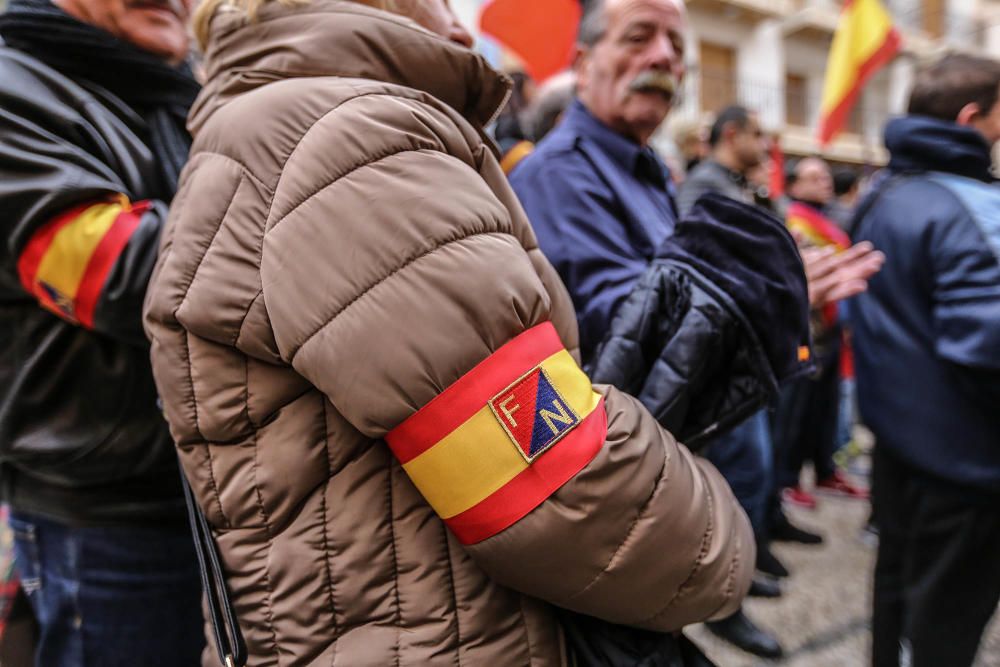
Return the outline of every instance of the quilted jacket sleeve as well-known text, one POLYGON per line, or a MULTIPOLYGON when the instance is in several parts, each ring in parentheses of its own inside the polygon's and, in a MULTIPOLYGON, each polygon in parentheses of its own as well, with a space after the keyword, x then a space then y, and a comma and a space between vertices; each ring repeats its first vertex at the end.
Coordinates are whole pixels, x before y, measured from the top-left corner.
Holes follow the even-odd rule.
MULTIPOLYGON (((709 464, 694 459, 634 398, 608 387, 594 387, 563 347, 549 321, 552 302, 529 258, 511 215, 478 172, 492 156, 455 130, 455 122, 438 109, 403 101, 373 107, 365 100, 338 112, 359 136, 373 136, 364 164, 325 168, 333 182, 297 189, 290 205, 277 193, 279 216, 265 235, 261 268, 265 303, 282 357, 319 389, 354 426, 371 438, 387 438, 407 473, 477 563, 499 583, 559 605, 622 624, 665 630, 734 611, 748 587, 755 555, 749 524, 723 479, 709 464), (364 134, 368 122, 402 128, 398 133, 364 134)), ((315 173, 324 158, 302 146, 284 172, 315 173)))

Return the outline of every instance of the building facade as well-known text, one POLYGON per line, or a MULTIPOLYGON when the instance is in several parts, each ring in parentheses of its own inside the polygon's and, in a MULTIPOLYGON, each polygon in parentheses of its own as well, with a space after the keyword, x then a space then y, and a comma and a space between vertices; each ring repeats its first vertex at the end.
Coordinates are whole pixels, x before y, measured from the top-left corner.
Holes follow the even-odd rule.
MULTIPOLYGON (((818 123, 827 58, 842 3, 835 0, 688 0, 691 51, 687 95, 676 115, 678 119, 701 120, 728 103, 739 102, 759 111, 765 126, 781 135, 784 151, 794 154, 812 154, 820 151, 815 136, 818 123)), ((995 0, 883 0, 904 40, 901 54, 869 81, 844 132, 823 153, 829 158, 841 162, 881 164, 888 158, 882 144, 882 130, 889 117, 903 112, 917 66, 951 49, 1000 58, 1000 3, 995 0)))
MULTIPOLYGON (((663 131, 668 134, 676 125, 710 121, 713 114, 730 103, 741 103, 760 112, 764 127, 780 135, 784 152, 800 155, 819 153, 815 138, 827 58, 843 1, 833 0, 686 0, 689 15, 688 74, 680 103, 663 131)), ((862 164, 883 164, 887 158, 880 135, 888 117, 903 112, 917 65, 950 49, 1000 57, 1000 0, 883 0, 903 38, 903 51, 868 83, 845 130, 823 153, 833 161, 862 164)), ((482 0, 452 0, 465 24, 474 27, 482 0)), ((497 49, 485 40, 486 50, 497 49)))

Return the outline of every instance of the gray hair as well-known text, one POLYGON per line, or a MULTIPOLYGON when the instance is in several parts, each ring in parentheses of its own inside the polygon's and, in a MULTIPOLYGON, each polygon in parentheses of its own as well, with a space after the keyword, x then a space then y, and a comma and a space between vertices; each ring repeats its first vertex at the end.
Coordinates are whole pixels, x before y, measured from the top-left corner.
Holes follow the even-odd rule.
POLYGON ((577 43, 588 48, 594 46, 605 36, 607 29, 607 21, 605 9, 606 0, 584 0, 584 6, 578 29, 577 43))
POLYGON ((551 77, 542 84, 537 93, 534 101, 528 111, 528 121, 533 139, 536 143, 540 141, 554 128, 562 114, 572 101, 575 91, 575 74, 571 71, 565 71, 551 77))

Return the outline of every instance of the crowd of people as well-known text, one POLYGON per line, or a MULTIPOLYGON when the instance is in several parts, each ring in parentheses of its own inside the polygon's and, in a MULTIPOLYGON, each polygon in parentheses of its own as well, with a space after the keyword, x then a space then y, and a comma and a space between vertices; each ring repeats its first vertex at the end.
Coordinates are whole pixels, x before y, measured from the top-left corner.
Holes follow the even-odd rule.
POLYGON ((704 667, 712 663, 682 630, 696 622, 752 655, 781 657, 781 642, 742 610, 745 595, 781 597, 791 574, 770 548, 774 540, 821 545, 824 537, 792 524, 783 506, 815 507, 819 491, 873 504, 870 530, 877 535, 871 665, 970 666, 1000 592, 1000 189, 993 178, 991 149, 1000 139, 1000 63, 969 56, 949 55, 919 71, 906 114, 886 126, 887 168, 863 174, 808 155, 774 173, 772 141, 755 110, 736 105, 716 110, 710 126, 684 128, 669 156, 652 145, 686 76, 687 16, 681 0, 586 0, 571 69, 542 83, 493 70, 445 0, 38 0, 10 0, 0 19, 0 209, 3 213, 0 482, 14 554, 0 646, 4 667, 456 664, 704 667), (858 418, 875 436, 870 490, 839 465, 858 418))

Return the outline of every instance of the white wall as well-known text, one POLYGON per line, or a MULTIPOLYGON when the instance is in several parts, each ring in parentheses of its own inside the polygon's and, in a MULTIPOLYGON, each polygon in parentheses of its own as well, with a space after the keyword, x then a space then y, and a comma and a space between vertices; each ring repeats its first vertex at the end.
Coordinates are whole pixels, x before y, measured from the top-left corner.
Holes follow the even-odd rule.
POLYGON ((946 4, 947 9, 945 18, 946 38, 951 44, 961 47, 973 48, 982 44, 983 38, 982 30, 977 21, 979 0, 950 0, 946 4))
POLYGON ((993 4, 985 14, 986 25, 983 45, 986 52, 993 57, 1000 57, 1000 7, 993 4))
POLYGON ((888 68, 889 72, 888 95, 888 112, 892 115, 899 115, 905 112, 913 83, 916 69, 915 61, 909 57, 899 57, 888 68))
POLYGON ((748 39, 741 42, 738 54, 738 74, 741 85, 741 102, 757 111, 765 128, 775 130, 784 126, 786 116, 785 103, 785 74, 786 70, 781 25, 777 20, 761 21, 755 26, 748 39))
POLYGON ((482 0, 451 0, 451 5, 460 20, 474 35, 478 37, 478 26, 477 22, 479 9, 483 3, 482 0))
POLYGON ((784 55, 787 72, 806 78, 806 93, 808 125, 814 128, 818 121, 824 82, 826 66, 830 42, 826 40, 805 40, 792 37, 784 41, 784 55))

